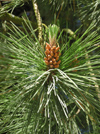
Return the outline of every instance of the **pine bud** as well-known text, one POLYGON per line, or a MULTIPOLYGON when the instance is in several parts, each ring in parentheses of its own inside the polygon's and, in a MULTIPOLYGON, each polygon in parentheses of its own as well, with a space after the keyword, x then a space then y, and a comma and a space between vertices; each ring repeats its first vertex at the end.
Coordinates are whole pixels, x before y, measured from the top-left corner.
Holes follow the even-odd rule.
POLYGON ((51 55, 48 55, 48 60, 49 60, 53 57, 51 55))
POLYGON ((49 63, 46 59, 45 61, 46 65, 49 65, 49 63))
POLYGON ((57 60, 54 58, 52 58, 52 61, 55 62, 57 60))
POLYGON ((51 48, 50 43, 49 45, 46 41, 46 49, 50 49, 51 48))
POLYGON ((48 60, 45 56, 44 59, 44 60, 48 60))
POLYGON ((57 53, 55 53, 54 57, 57 57, 57 53))
POLYGON ((59 66, 60 65, 55 65, 54 68, 58 68, 59 66))
POLYGON ((50 68, 53 68, 55 66, 51 65, 50 64, 50 68))
POLYGON ((49 49, 46 49, 46 53, 49 54, 50 54, 50 53, 49 49))
POLYGON ((52 60, 50 60, 50 64, 52 64, 52 60))
POLYGON ((59 57, 58 55, 56 58, 56 62, 59 58, 59 57))
POLYGON ((61 62, 61 60, 60 60, 57 62, 58 66, 61 62))
POLYGON ((57 47, 55 51, 56 52, 61 48, 59 47, 57 47))
POLYGON ((56 46, 53 46, 52 49, 55 50, 56 48, 56 46))
POLYGON ((45 50, 45 55, 47 55, 47 52, 45 50))
POLYGON ((53 65, 56 65, 57 64, 56 60, 54 63, 53 61, 53 65))
POLYGON ((50 52, 50 53, 53 58, 54 53, 53 55, 53 51, 50 52))

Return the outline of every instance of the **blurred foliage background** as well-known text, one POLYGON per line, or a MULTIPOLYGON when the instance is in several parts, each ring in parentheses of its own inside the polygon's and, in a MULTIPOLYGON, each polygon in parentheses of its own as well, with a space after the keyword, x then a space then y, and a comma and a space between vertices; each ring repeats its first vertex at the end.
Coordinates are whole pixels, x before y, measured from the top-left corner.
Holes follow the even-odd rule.
MULTIPOLYGON (((100 1, 98 0, 89 0, 85 1, 79 0, 60 0, 56 1, 48 0, 37 0, 37 4, 41 15, 42 22, 47 25, 55 23, 60 25, 61 28, 65 28, 67 27, 71 29, 73 31, 77 31, 75 30, 81 26, 79 25, 84 25, 83 31, 85 31, 90 24, 92 20, 96 20, 97 25, 99 31, 99 25, 100 15, 99 17, 100 9, 100 1)), ((0 3, 0 24, 1 32, 4 28, 4 24, 7 23, 7 25, 10 21, 14 21, 15 24, 21 26, 21 21, 22 15, 23 17, 26 10, 27 15, 32 22, 35 23, 36 23, 36 20, 35 15, 33 10, 32 1, 30 0, 1 0, 0 3), (12 17, 9 15, 16 15, 12 17), (16 18, 16 17, 20 17, 20 18, 16 18), (16 21, 13 20, 15 19, 16 21), (20 21, 18 20, 20 19, 20 21)), ((36 25, 34 24, 35 26, 36 29, 36 25)))

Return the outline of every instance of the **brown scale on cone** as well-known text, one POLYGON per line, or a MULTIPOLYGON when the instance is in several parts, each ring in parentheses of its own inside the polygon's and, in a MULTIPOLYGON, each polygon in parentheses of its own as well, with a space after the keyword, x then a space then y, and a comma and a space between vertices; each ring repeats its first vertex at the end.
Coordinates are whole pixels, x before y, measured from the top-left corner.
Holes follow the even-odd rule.
POLYGON ((59 68, 59 64, 61 63, 61 60, 59 60, 60 52, 59 51, 60 47, 52 46, 50 44, 46 43, 46 49, 45 53, 46 57, 44 58, 46 65, 50 68, 59 68))

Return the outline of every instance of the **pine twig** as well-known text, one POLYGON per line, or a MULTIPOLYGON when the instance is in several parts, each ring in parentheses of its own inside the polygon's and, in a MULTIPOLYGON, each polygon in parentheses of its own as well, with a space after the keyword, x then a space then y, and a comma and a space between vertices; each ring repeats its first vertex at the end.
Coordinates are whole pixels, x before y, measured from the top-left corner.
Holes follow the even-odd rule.
POLYGON ((32 0, 34 10, 37 21, 37 23, 39 31, 38 38, 41 43, 42 39, 42 22, 40 14, 36 0, 32 0))
MULTIPOLYGON (((24 19, 21 18, 12 14, 6 12, 0 15, 0 19, 1 21, 5 21, 5 20, 9 22, 11 21, 12 22, 17 25, 22 25, 23 22, 24 24, 24 19)), ((37 23, 33 22, 30 21, 34 29, 35 27, 36 29, 36 24, 37 23)), ((27 19, 26 22, 28 22, 27 19)))

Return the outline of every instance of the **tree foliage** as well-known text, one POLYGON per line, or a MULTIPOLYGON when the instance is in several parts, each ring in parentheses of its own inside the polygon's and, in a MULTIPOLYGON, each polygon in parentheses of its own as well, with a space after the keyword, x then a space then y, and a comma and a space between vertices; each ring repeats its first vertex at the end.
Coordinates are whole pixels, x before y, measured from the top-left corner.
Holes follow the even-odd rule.
MULTIPOLYGON (((33 23, 28 18, 26 14, 23 18, 19 18, 23 20, 21 23, 21 27, 17 25, 12 22, 6 25, 6 29, 5 34, 2 30, 0 33, 0 99, 0 133, 15 134, 82 134, 81 128, 87 129, 88 133, 99 134, 100 130, 99 125, 100 127, 100 88, 99 90, 100 82, 100 36, 98 33, 97 24, 95 19, 89 24, 88 28, 84 30, 84 33, 78 35, 78 34, 84 26, 85 22, 83 24, 75 33, 67 27, 63 28, 65 29, 60 28, 60 24, 56 21, 53 25, 52 21, 48 27, 40 20, 41 14, 37 5, 38 1, 32 1, 37 22, 37 29, 33 28, 33 23), (58 57, 54 55, 57 53, 61 62, 58 67, 50 67, 48 64, 51 64, 49 58, 47 65, 44 58, 49 55, 55 59, 58 57), (56 49, 58 46, 59 48, 59 55, 57 50, 55 49, 53 56, 50 51, 52 50, 54 45, 56 49), (52 48, 47 52, 46 43, 50 44, 52 48)), ((18 1, 14 0, 0 8, 2 16, 5 12, 9 14, 8 10, 13 12, 13 3, 15 8, 19 5, 27 1, 16 0, 18 1)), ((43 0, 44 3, 49 2, 53 6, 60 6, 63 2, 64 8, 68 7, 76 2, 75 10, 80 2, 81 5, 82 1, 70 1, 61 1, 57 0, 53 1, 52 0, 48 1, 43 0)), ((83 10, 89 6, 92 6, 92 4, 87 6, 85 2, 91 3, 89 0, 84 2, 83 10)), ((75 6, 72 6, 73 11, 75 6)), ((58 20, 62 19, 59 16, 58 20)))

